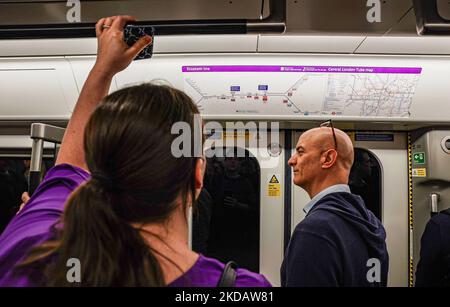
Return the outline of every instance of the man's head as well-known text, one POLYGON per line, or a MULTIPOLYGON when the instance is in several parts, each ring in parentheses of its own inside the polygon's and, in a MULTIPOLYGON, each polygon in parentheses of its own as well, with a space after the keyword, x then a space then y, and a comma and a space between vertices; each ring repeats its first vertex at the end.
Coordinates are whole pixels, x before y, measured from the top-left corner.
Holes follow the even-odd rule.
POLYGON ((311 198, 324 189, 335 184, 347 184, 350 171, 354 158, 353 146, 351 141, 347 134, 338 129, 334 129, 334 133, 336 138, 335 144, 333 133, 333 128, 327 127, 321 127, 308 130, 302 134, 296 146, 295 152, 290 159, 288 163, 293 169, 294 173, 293 178, 294 183, 307 191, 311 198))

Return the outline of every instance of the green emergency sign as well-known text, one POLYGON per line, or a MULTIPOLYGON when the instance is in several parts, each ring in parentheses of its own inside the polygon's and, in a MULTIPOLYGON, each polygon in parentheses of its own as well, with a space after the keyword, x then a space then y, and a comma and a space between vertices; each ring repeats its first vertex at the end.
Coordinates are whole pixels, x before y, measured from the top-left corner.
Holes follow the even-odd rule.
POLYGON ((414 164, 424 164, 425 162, 425 153, 423 152, 418 152, 413 154, 413 158, 414 164))

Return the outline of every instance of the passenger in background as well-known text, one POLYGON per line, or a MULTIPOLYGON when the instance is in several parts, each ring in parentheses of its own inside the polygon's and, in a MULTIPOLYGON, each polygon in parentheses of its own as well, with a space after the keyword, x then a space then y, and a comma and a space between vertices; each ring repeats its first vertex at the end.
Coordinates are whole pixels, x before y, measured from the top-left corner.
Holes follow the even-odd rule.
POLYGON ((258 182, 251 182, 249 178, 243 175, 241 167, 243 160, 244 153, 238 158, 238 149, 229 149, 226 153, 223 161, 220 160, 222 171, 215 176, 213 184, 209 190, 214 201, 212 213, 210 235, 208 243, 208 253, 213 257, 217 257, 223 261, 232 260, 236 261, 239 265, 250 270, 257 270, 259 265, 258 256, 259 255, 257 246, 259 241, 259 204, 258 197, 254 187, 258 182))
POLYGON ((427 224, 421 239, 420 259, 417 266, 415 286, 420 287, 450 287, 450 209, 447 209, 433 216, 427 224))
POLYGON ((388 256, 385 240, 387 235, 381 223, 365 206, 361 197, 351 194, 348 184, 350 170, 354 159, 354 150, 350 139, 343 131, 333 128, 329 120, 328 125, 309 130, 302 134, 297 144, 295 152, 288 163, 293 169, 293 182, 307 191, 312 200, 304 208, 306 218, 296 226, 286 252, 281 271, 281 282, 283 286, 387 286, 388 256))
POLYGON ((21 202, 21 196, 23 192, 27 190, 27 182, 25 172, 26 170, 24 161, 16 159, 0 159, 0 235, 14 215, 21 202))
MULTIPOLYGON (((123 42, 123 27, 135 18, 121 16, 101 19, 96 26, 99 47, 97 60, 87 79, 67 128, 56 163, 23 209, 10 223, 0 238, 0 285, 7 286, 51 285, 66 286, 217 286, 225 264, 193 252, 188 245, 188 211, 202 190, 205 162, 204 158, 188 157, 175 158, 171 150, 173 142, 178 136, 171 133, 172 125, 181 122, 188 123, 193 132, 195 116, 199 111, 191 99, 184 93, 171 87, 146 84, 122 89, 106 97, 114 75, 127 67, 143 48, 151 41, 149 37, 143 37, 130 48, 123 42), (80 274, 68 280, 69 272, 78 262, 80 274)), ((261 275, 238 268, 235 286, 270 286, 269 282, 261 275)))

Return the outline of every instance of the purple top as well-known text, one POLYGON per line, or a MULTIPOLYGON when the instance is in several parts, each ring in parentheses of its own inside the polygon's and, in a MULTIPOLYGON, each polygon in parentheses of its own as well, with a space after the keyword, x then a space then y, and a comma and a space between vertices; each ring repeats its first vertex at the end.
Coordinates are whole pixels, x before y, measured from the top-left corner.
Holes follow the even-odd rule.
MULTIPOLYGON (((184 274, 170 284, 168 285, 171 287, 215 287, 218 283, 225 266, 223 263, 215 259, 206 257, 200 254, 199 258, 193 266, 184 274)), ((271 285, 263 275, 251 272, 245 269, 237 269, 236 287, 271 287, 271 285)))
POLYGON ((221 66, 182 66, 182 72, 192 73, 197 72, 294 72, 317 73, 364 73, 387 74, 421 74, 422 68, 416 67, 374 67, 352 66, 270 66, 266 65, 254 66, 230 66, 225 65, 221 66))
MULTIPOLYGON (((56 224, 63 212, 65 202, 70 194, 81 184, 90 178, 89 173, 77 167, 66 164, 60 164, 49 170, 45 178, 22 211, 14 217, 0 237, 0 286, 35 286, 26 275, 13 275, 13 268, 22 261, 32 247, 51 238, 51 227, 56 224)), ((216 286, 224 267, 222 263, 216 260, 201 255, 193 267, 168 286, 176 287, 183 286, 212 287, 216 286)), ((250 272, 244 269, 238 269, 237 273, 236 286, 241 287, 262 287, 271 286, 263 275, 250 272)))

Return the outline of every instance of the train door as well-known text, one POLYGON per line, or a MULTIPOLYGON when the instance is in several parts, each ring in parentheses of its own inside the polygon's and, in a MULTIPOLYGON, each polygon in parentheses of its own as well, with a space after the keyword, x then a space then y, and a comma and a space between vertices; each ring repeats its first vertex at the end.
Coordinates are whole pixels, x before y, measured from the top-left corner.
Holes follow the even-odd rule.
MULTIPOLYGON (((407 137, 405 133, 383 133, 349 132, 355 148, 355 161, 349 179, 349 185, 352 193, 360 195, 364 200, 366 205, 382 222, 386 230, 387 236, 386 242, 390 259, 388 282, 388 286, 408 286, 408 280, 408 169, 407 146, 407 137)), ((293 186, 292 191, 292 231, 305 216, 303 209, 310 199, 307 193, 300 187, 293 186)), ((292 144, 293 150, 302 132, 295 132, 293 136, 292 144)))
POLYGON ((279 133, 279 140, 275 141, 267 134, 258 132, 258 139, 267 137, 271 140, 265 145, 252 146, 247 144, 230 146, 226 145, 225 138, 238 138, 242 136, 225 132, 221 140, 216 140, 215 147, 206 148, 205 155, 210 156, 207 160, 203 191, 201 193, 192 217, 192 246, 194 250, 207 256, 217 258, 223 262, 234 261, 241 267, 264 274, 272 284, 279 285, 279 271, 283 257, 284 195, 284 164, 283 133, 279 133))

